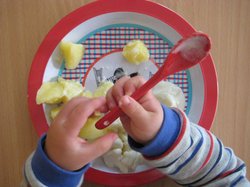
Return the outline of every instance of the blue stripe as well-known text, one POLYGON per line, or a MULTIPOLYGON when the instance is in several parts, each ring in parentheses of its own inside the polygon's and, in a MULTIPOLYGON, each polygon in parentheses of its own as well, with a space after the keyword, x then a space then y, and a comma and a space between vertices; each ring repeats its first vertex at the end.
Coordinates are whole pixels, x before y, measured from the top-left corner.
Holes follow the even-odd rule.
POLYGON ((235 173, 241 170, 245 167, 247 166, 244 164, 240 165, 234 172, 235 173))
POLYGON ((225 151, 228 151, 230 155, 230 158, 225 168, 215 177, 213 177, 215 178, 211 180, 211 181, 217 178, 225 172, 226 172, 227 169, 230 164, 230 162, 232 158, 232 151, 230 149, 226 148, 225 147, 225 151))
POLYGON ((216 166, 220 160, 222 156, 222 145, 219 139, 217 137, 217 141, 219 144, 219 154, 215 163, 212 167, 207 173, 206 175, 205 175, 201 178, 191 183, 187 184, 183 184, 179 183, 181 185, 192 185, 204 179, 216 166))
POLYGON ((191 136, 191 143, 187 150, 180 156, 176 159, 167 165, 158 167, 156 168, 160 169, 167 168, 168 167, 178 160, 193 144, 193 140, 191 136))
POLYGON ((231 164, 232 156, 232 151, 230 149, 226 148, 225 147, 225 151, 228 151, 230 155, 230 156, 227 166, 225 168, 218 176, 225 172, 230 164, 231 164))
POLYGON ((241 176, 239 177, 229 186, 232 187, 236 186, 237 182, 238 184, 243 178, 244 180, 244 176, 241 176))
MULTIPOLYGON (((230 163, 231 162, 228 162, 227 167, 218 175, 208 182, 205 184, 208 184, 219 177, 219 176, 225 172, 227 168, 230 163)), ((241 170, 245 167, 245 164, 242 164, 241 166, 236 169, 233 173, 235 173, 241 170)), ((227 149, 230 153, 232 157, 232 153, 230 149, 226 148, 226 151, 227 149)), ((231 161, 231 158, 230 159, 231 161)))
POLYGON ((197 128, 200 133, 201 137, 201 138, 196 147, 190 156, 183 164, 179 165, 177 169, 173 172, 168 175, 173 175, 177 173, 186 165, 187 165, 190 160, 192 160, 192 159, 197 153, 200 149, 203 143, 204 139, 200 130, 197 128))
POLYGON ((212 179, 205 184, 208 184, 219 177, 221 175, 227 170, 228 165, 229 165, 232 158, 232 151, 230 149, 226 148, 224 149, 228 151, 229 151, 230 155, 230 157, 229 162, 228 162, 226 167, 216 176, 212 179))

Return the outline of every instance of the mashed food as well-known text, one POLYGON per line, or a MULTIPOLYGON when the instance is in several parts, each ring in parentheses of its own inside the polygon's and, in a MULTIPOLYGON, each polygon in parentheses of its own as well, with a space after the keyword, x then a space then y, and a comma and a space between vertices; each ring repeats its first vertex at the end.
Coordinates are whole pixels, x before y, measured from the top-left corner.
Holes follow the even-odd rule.
POLYGON ((181 110, 184 110, 185 106, 185 96, 181 89, 181 88, 174 84, 167 81, 162 81, 159 83, 152 89, 153 93, 158 100, 162 103, 169 107, 173 107, 178 108, 181 110))
POLYGON ((122 55, 123 55, 125 59, 129 62, 137 65, 141 63, 149 60, 149 52, 145 44, 140 40, 132 40, 134 41, 130 41, 123 49, 122 55))

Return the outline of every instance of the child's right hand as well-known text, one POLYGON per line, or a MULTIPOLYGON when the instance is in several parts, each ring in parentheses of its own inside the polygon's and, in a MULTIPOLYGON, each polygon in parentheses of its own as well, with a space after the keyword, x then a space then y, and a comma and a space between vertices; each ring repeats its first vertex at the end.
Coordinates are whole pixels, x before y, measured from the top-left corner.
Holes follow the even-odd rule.
POLYGON ((83 97, 77 97, 65 104, 62 110, 55 119, 51 125, 48 131, 46 140, 45 145, 45 151, 50 159, 56 164, 62 168, 71 171, 78 170, 96 158, 100 156, 109 150, 117 137, 117 135, 113 133, 106 134, 106 135, 92 142, 88 142, 78 136, 81 129, 89 117, 96 111, 107 112, 107 107, 105 98, 99 97, 101 98, 90 99, 83 97))
POLYGON ((120 117, 122 123, 125 129, 130 136, 136 141, 141 144, 145 144, 152 140, 156 135, 160 129, 163 121, 163 111, 160 103, 153 95, 151 91, 150 91, 137 102, 133 98, 129 97, 133 92, 145 83, 145 80, 141 76, 137 76, 132 78, 124 77, 118 80, 114 86, 108 91, 107 96, 107 102, 110 109, 111 109, 118 105, 122 110, 125 114, 120 117))

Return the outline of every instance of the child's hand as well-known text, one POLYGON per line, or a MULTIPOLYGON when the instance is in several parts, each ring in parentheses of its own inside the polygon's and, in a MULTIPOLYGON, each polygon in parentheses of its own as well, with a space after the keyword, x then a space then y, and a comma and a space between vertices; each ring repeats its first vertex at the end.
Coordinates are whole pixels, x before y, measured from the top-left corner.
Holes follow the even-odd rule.
POLYGON ((88 99, 83 97, 78 97, 80 98, 75 98, 70 101, 64 106, 62 110, 55 119, 48 131, 46 140, 45 145, 45 150, 49 158, 55 163, 62 168, 68 170, 77 170, 81 168, 110 149, 117 136, 116 134, 110 133, 102 137, 91 143, 84 140, 78 136, 80 130, 85 123, 88 117, 96 111, 105 112, 107 111, 107 107, 106 103, 105 98, 88 99))
POLYGON ((137 102, 129 96, 138 88, 146 82, 141 76, 137 76, 132 78, 124 77, 118 80, 111 90, 110 89, 107 95, 107 102, 110 109, 117 105, 120 107, 125 114, 122 116, 120 118, 126 131, 133 139, 139 143, 145 144, 154 138, 158 132, 161 126, 163 119, 163 111, 161 105, 157 99, 153 95, 151 91, 150 91, 137 102))

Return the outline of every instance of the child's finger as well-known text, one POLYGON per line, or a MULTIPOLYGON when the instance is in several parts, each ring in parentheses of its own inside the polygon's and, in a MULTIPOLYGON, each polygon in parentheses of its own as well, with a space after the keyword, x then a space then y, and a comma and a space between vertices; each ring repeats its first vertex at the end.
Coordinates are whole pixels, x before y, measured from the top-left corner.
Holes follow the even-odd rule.
POLYGON ((134 122, 139 124, 141 124, 137 122, 139 122, 143 119, 145 119, 146 120, 148 115, 146 110, 136 101, 132 98, 126 95, 122 97, 119 102, 119 106, 126 115, 134 122))
POLYGON ((130 79, 128 76, 123 76, 125 77, 120 78, 115 84, 112 89, 112 96, 116 99, 114 100, 119 101, 122 96, 124 95, 124 91, 123 87, 126 82, 126 81, 130 79))
MULTIPOLYGON (((109 111, 109 109, 107 103, 106 103, 100 107, 97 111, 98 112, 105 113, 109 111)), ((105 100, 106 100, 106 99, 105 98, 105 100)))
POLYGON ((74 108, 82 102, 84 102, 89 99, 85 97, 78 97, 74 98, 65 104, 62 109, 56 117, 55 120, 57 123, 61 124, 67 119, 69 114, 71 113, 74 108))
POLYGON ((106 101, 104 97, 99 97, 101 98, 90 99, 80 103, 76 108, 74 108, 68 116, 68 118, 66 122, 64 123, 64 127, 66 128, 68 133, 72 133, 73 136, 77 136, 79 134, 80 130, 83 126, 87 120, 89 116, 90 116, 96 111, 103 107, 103 105, 106 105, 106 101))
POLYGON ((115 99, 112 94, 112 89, 109 89, 109 90, 106 95, 106 98, 107 104, 110 110, 114 108, 116 105, 117 107, 117 103, 115 99))
POLYGON ((89 152, 90 160, 91 161, 97 158, 107 152, 112 146, 115 140, 117 139, 118 135, 114 133, 109 133, 99 138, 93 142, 91 143, 85 144, 84 152, 85 156, 87 152, 88 154, 89 152))
POLYGON ((133 94, 131 93, 134 93, 136 89, 137 89, 143 85, 146 81, 142 76, 137 76, 135 77, 134 77, 130 79, 124 84, 124 88, 123 88, 126 95, 130 95, 129 96, 133 94))

